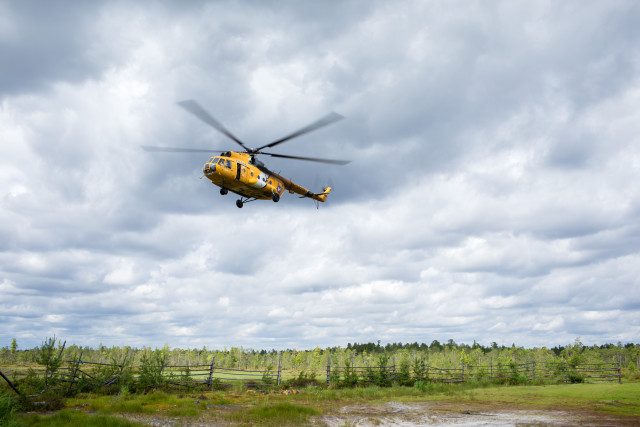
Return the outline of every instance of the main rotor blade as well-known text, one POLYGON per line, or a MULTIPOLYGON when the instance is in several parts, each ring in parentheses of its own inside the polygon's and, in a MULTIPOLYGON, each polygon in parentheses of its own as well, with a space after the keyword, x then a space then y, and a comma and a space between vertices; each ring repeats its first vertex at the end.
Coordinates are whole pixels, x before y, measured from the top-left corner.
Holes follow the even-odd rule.
POLYGON ((311 161, 315 162, 331 164, 340 165, 346 165, 352 161, 346 160, 328 159, 320 158, 316 158, 296 156, 285 155, 270 153, 261 152, 260 154, 278 158, 294 159, 298 160, 311 161))
POLYGON ((194 100, 187 100, 176 103, 212 127, 231 139, 238 144, 247 151, 252 151, 243 144, 243 143, 230 132, 194 100))
POLYGON ((270 148, 287 141, 320 128, 328 125, 340 120, 344 118, 343 116, 337 113, 333 112, 331 113, 315 122, 314 122, 307 126, 302 128, 295 132, 287 136, 275 141, 260 147, 253 151, 258 152, 262 149, 266 148, 270 148))
POLYGON ((145 151, 152 152, 206 152, 208 153, 213 152, 217 152, 220 150, 204 149, 183 148, 175 147, 171 147, 149 146, 141 146, 145 151))

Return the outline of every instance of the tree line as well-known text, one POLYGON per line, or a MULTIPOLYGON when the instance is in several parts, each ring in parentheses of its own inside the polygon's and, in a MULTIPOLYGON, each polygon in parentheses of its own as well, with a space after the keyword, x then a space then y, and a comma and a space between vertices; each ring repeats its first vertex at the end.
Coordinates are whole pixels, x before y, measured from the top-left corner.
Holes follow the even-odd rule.
MULTIPOLYGON (((364 343, 348 343, 345 347, 339 346, 301 350, 289 349, 283 351, 234 347, 221 349, 195 348, 188 349, 172 348, 166 343, 162 348, 119 346, 84 347, 73 344, 69 345, 54 337, 63 360, 71 361, 80 358, 84 361, 98 363, 138 363, 155 352, 160 352, 169 364, 189 366, 208 365, 215 359, 215 365, 230 368, 265 370, 270 366, 281 366, 283 370, 323 373, 327 365, 344 366, 346 361, 352 366, 375 366, 381 354, 396 364, 420 360, 432 366, 448 368, 506 363, 569 361, 573 363, 601 363, 618 362, 625 369, 632 373, 640 372, 640 344, 624 343, 585 346, 578 337, 573 343, 562 346, 529 348, 499 345, 494 342, 487 346, 475 342, 471 344, 457 343, 451 339, 444 343, 434 340, 430 343, 387 343, 383 345, 380 341, 364 343)), ((36 364, 42 348, 51 338, 43 341, 43 346, 20 350, 14 337, 10 345, 0 348, 0 363, 4 365, 11 364, 36 364)))

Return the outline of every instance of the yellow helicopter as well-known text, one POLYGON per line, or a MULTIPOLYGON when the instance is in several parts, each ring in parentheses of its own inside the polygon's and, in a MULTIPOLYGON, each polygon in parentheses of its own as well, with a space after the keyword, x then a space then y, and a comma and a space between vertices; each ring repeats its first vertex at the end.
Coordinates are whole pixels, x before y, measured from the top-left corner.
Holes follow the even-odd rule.
MULTIPOLYGON (((277 203, 285 190, 292 194, 299 194, 303 198, 312 198, 316 203, 325 202, 332 187, 324 188, 321 193, 314 193, 298 184, 270 170, 260 161, 256 159, 256 155, 267 155, 273 157, 309 161, 339 165, 345 165, 351 161, 294 156, 265 152, 261 150, 270 148, 340 120, 342 116, 336 113, 331 113, 289 135, 267 144, 254 149, 249 148, 225 128, 194 100, 186 100, 177 104, 235 142, 243 148, 243 152, 226 151, 210 158, 205 164, 203 169, 204 175, 214 184, 220 187, 220 195, 226 195, 230 191, 241 196, 236 202, 237 208, 242 208, 245 203, 256 200, 272 200, 277 203)), ((149 146, 142 146, 143 150, 157 152, 212 152, 215 150, 149 146)))

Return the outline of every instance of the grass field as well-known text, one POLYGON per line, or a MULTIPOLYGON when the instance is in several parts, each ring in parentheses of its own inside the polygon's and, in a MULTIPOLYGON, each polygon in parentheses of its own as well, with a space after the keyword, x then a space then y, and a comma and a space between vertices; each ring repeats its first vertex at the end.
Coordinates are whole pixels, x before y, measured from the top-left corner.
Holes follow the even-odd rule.
POLYGON ((584 384, 537 386, 450 385, 430 384, 420 388, 395 386, 390 388, 368 387, 349 389, 330 389, 310 386, 296 394, 282 394, 276 391, 265 393, 246 390, 238 386, 227 391, 171 393, 158 391, 147 394, 131 394, 126 389, 115 395, 81 394, 64 400, 64 408, 58 412, 40 413, 17 413, 12 416, 10 425, 42 426, 73 425, 107 425, 118 426, 172 423, 179 425, 262 425, 266 426, 287 425, 342 425, 388 423, 392 422, 414 425, 439 419, 444 423, 464 417, 467 423, 475 417, 504 417, 509 420, 516 416, 543 424, 552 417, 557 425, 569 425, 585 420, 590 424, 640 425, 640 383, 627 383, 619 384, 604 383, 600 384, 584 384))

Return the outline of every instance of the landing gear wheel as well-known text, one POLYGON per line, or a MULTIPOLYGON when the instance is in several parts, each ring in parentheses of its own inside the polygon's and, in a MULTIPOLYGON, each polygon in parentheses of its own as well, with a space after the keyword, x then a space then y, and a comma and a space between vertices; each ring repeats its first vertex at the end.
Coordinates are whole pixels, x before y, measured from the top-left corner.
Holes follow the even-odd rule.
POLYGON ((273 198, 273 201, 277 203, 280 199, 280 196, 278 194, 274 194, 272 200, 273 198))
POLYGON ((228 189, 227 189, 223 187, 220 190, 220 194, 223 195, 229 194, 228 193, 228 189))
POLYGON ((236 205, 238 208, 242 208, 243 206, 243 201, 239 199, 236 201, 236 205))

